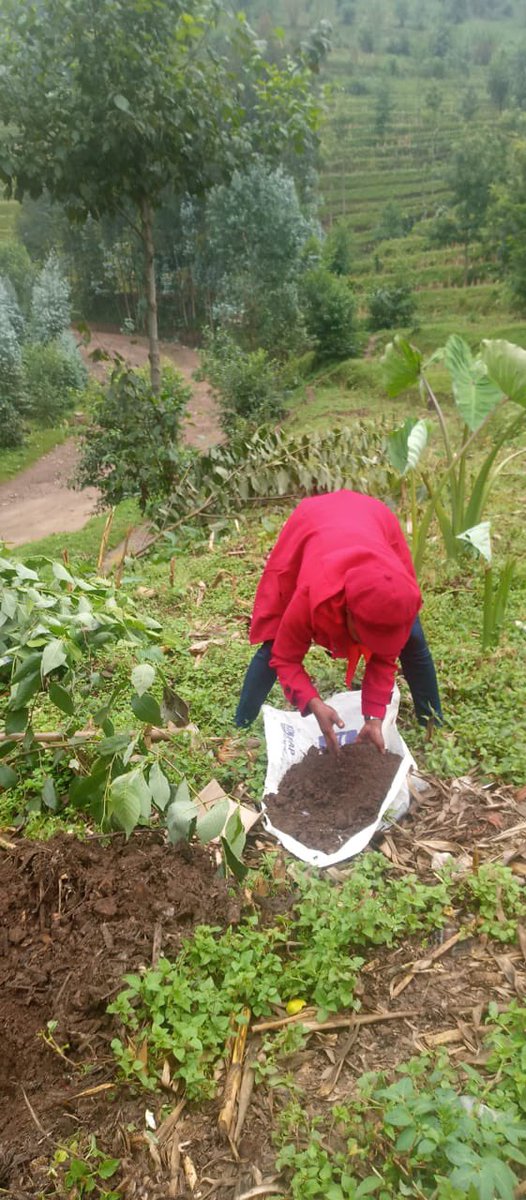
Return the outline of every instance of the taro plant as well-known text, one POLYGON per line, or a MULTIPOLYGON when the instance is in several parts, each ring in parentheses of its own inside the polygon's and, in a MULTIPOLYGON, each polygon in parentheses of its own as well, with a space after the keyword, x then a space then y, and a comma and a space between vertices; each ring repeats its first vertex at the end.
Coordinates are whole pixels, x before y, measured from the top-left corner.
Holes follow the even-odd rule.
POLYGON ((455 334, 425 363, 421 352, 400 336, 387 346, 383 361, 387 390, 391 398, 417 386, 422 397, 436 413, 442 441, 444 460, 434 477, 422 467, 421 458, 427 442, 429 423, 410 418, 389 437, 387 449, 389 460, 402 475, 408 475, 411 482, 413 554, 417 574, 421 568, 432 521, 437 518, 448 558, 458 558, 461 552, 460 535, 480 523, 492 488, 499 475, 513 458, 526 452, 522 447, 499 462, 497 457, 504 446, 512 442, 526 426, 526 413, 515 414, 509 421, 495 422, 490 446, 476 466, 472 466, 472 449, 480 447, 495 414, 510 401, 526 410, 526 351, 506 341, 483 341, 479 356, 474 356, 466 342, 455 334), (455 407, 462 426, 455 441, 448 428, 443 410, 428 378, 427 368, 438 362, 443 363, 450 376, 455 407))
POLYGON ((116 597, 113 587, 105 580, 75 576, 64 564, 40 558, 40 574, 32 567, 0 557, 0 688, 4 702, 4 732, 0 734, 0 790, 16 789, 28 776, 40 778, 41 797, 30 801, 32 812, 43 806, 53 812, 59 812, 61 791, 66 791, 69 805, 89 812, 104 829, 119 827, 128 837, 138 824, 148 824, 153 814, 164 819, 172 843, 195 835, 204 843, 222 835, 226 865, 239 876, 244 872, 241 860, 245 836, 237 810, 228 820, 227 800, 202 814, 190 799, 188 786, 183 778, 176 787, 169 781, 156 751, 156 729, 172 719, 181 725, 181 703, 165 676, 163 655, 157 643, 161 627, 157 622, 138 613, 131 598, 116 597), (119 674, 104 704, 96 696, 96 658, 98 651, 109 644, 133 651, 140 659, 131 671, 131 679, 119 674), (134 729, 116 729, 115 712, 122 700, 129 703, 137 724, 134 729), (152 689, 159 680, 163 685, 163 710, 152 689), (48 727, 43 733, 35 730, 36 717, 48 727))
POLYGON ((504 621, 515 571, 516 562, 511 557, 507 559, 499 573, 494 572, 492 561, 492 547, 489 521, 485 521, 474 527, 459 534, 458 538, 473 547, 480 557, 484 564, 483 617, 481 639, 483 650, 498 645, 504 621))

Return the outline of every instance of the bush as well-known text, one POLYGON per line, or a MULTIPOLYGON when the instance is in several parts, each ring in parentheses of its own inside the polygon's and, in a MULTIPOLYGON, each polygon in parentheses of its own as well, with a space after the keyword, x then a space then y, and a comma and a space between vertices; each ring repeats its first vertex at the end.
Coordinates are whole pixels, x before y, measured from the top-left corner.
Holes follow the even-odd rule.
POLYGON ((0 275, 9 280, 15 292, 18 303, 24 315, 29 315, 34 274, 34 268, 26 247, 20 243, 15 241, 0 242, 0 275))
POLYGON ((346 359, 357 354, 357 341, 354 326, 355 305, 353 296, 348 284, 345 280, 334 275, 325 269, 320 268, 306 274, 303 283, 304 306, 307 331, 319 361, 346 359))
POLYGON ((22 341, 25 323, 18 302, 15 290, 8 276, 0 276, 0 307, 4 310, 13 329, 18 342, 22 341))
POLYGON ((340 276, 349 276, 352 267, 353 241, 352 232, 347 222, 340 219, 335 222, 328 233, 323 245, 322 256, 323 264, 332 274, 340 276))
POLYGON ((416 301, 408 285, 400 283, 390 287, 378 288, 370 295, 368 300, 369 314, 368 327, 374 331, 401 326, 407 326, 411 324, 416 310, 416 301))
POLYGON ((60 422, 75 404, 75 397, 84 387, 87 381, 87 374, 72 336, 66 333, 55 341, 46 344, 36 343, 27 345, 22 352, 27 410, 40 424, 50 426, 60 422))
POLYGON ((203 354, 203 370, 217 393, 221 412, 221 423, 226 432, 230 432, 242 421, 257 425, 279 419, 283 414, 283 387, 280 366, 271 359, 267 351, 263 349, 248 352, 241 349, 227 333, 221 330, 208 338, 203 354))
POLYGON ((7 307, 0 302, 0 448, 5 449, 16 447, 23 442, 23 426, 21 417, 22 395, 22 370, 20 346, 14 329, 9 319, 7 307))
POLYGON ((92 423, 82 441, 81 456, 75 482, 77 487, 96 486, 102 494, 101 507, 113 506, 128 498, 137 498, 143 513, 147 506, 170 494, 177 482, 180 469, 180 460, 177 448, 181 418, 189 398, 190 392, 183 379, 174 369, 163 371, 160 395, 154 395, 145 373, 117 368, 113 373, 109 384, 100 394, 94 405, 92 423))
POLYGON ((53 251, 48 257, 33 286, 31 312, 31 328, 32 340, 45 344, 59 337, 69 326, 71 322, 70 289, 68 282, 62 273, 57 255, 53 251))

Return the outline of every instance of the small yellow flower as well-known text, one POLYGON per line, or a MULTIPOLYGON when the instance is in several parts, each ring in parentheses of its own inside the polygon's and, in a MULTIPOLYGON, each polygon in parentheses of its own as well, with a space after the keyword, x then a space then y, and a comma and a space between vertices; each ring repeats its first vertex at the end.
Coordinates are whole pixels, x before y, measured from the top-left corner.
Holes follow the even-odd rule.
POLYGON ((299 1013, 306 1005, 306 1000, 298 998, 296 998, 289 1001, 286 1006, 286 1011, 288 1015, 295 1015, 299 1013))

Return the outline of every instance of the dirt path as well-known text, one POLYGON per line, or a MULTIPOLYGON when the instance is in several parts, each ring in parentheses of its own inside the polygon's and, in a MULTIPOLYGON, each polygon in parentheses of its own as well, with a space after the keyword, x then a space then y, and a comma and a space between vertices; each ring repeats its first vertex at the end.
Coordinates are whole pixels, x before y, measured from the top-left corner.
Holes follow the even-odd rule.
MULTIPOLYGON (((80 530, 95 511, 98 491, 91 488, 78 493, 68 487, 78 459, 77 439, 72 437, 0 487, 0 539, 8 545, 18 545, 56 533, 80 530)), ((173 343, 162 343, 162 354, 176 365, 193 389, 183 432, 184 442, 204 451, 218 441, 221 435, 214 400, 207 383, 193 381, 192 376, 199 363, 197 351, 173 343)), ((87 364, 96 377, 103 378, 111 365, 104 362, 92 363, 88 353, 98 348, 112 356, 116 353, 132 366, 141 366, 148 363, 147 339, 118 334, 94 332, 86 357, 87 364)))

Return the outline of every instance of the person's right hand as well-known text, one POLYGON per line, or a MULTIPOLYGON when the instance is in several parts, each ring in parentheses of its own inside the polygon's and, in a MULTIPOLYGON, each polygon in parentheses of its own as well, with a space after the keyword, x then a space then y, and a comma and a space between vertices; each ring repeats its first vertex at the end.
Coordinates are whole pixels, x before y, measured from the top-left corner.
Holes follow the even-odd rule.
POLYGON ((327 748, 331 753, 338 753, 339 749, 338 741, 334 731, 334 725, 341 729, 344 729, 344 723, 335 709, 328 705, 319 698, 314 698, 309 705, 310 710, 315 716, 326 742, 327 748))

